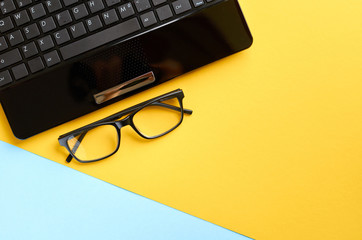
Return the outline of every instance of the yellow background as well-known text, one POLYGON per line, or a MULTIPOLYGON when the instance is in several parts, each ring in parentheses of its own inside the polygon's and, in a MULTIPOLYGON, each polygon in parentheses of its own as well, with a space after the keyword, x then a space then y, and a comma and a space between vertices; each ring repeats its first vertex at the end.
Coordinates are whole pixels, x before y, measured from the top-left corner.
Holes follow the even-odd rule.
POLYGON ((84 165, 71 162, 68 166, 175 208, 256 239, 355 239, 362 240, 362 16, 362 1, 353 0, 339 1, 335 0, 305 1, 262 0, 258 1, 242 0, 241 5, 254 38, 254 45, 249 49, 108 107, 24 141, 17 140, 12 135, 2 111, 0 115, 1 127, 0 139, 63 164, 66 154, 56 141, 59 135, 147 99, 181 87, 185 93, 184 106, 194 110, 193 116, 186 116, 182 125, 169 135, 151 142, 141 139, 129 129, 123 129, 121 151, 113 158, 96 163, 84 165))

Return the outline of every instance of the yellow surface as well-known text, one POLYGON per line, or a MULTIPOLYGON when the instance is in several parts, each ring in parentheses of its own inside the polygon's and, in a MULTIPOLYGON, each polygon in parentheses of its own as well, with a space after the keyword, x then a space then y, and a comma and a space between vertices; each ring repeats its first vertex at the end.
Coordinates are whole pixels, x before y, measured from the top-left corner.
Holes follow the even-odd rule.
POLYGON ((249 49, 106 108, 24 141, 16 140, 12 135, 2 111, 0 116, 1 124, 0 139, 64 164, 66 153, 57 143, 58 135, 147 99, 177 88, 183 88, 185 95, 184 106, 194 110, 193 116, 186 116, 182 125, 171 134, 157 140, 150 141, 142 140, 128 129, 123 130, 121 150, 114 158, 93 164, 83 165, 74 162, 66 165, 183 211, 256 239, 349 239, 362 240, 362 33, 362 1, 350 0, 293 1, 269 0, 254 1, 244 0, 241 4, 254 37, 254 45, 249 49))

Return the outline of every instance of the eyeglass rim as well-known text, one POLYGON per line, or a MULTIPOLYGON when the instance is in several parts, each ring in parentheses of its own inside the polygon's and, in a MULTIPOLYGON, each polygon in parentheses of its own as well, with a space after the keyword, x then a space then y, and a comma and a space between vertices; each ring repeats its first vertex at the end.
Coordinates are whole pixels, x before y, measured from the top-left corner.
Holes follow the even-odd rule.
MULTIPOLYGON (((182 100, 184 98, 184 94, 181 89, 177 89, 172 91, 153 98, 140 103, 120 111, 112 115, 92 123, 82 127, 61 135, 58 139, 60 145, 65 147, 73 158, 78 161, 84 163, 99 161, 109 157, 116 153, 119 149, 121 138, 120 130, 122 126, 118 126, 116 120, 120 118, 125 115, 129 114, 128 118, 130 119, 130 124, 133 129, 142 137, 148 139, 152 139, 160 137, 172 131, 176 128, 182 123, 185 111, 182 100), (70 137, 83 132, 89 129, 92 129, 102 125, 113 125, 117 130, 118 138, 118 142, 116 150, 112 153, 106 156, 99 159, 93 160, 82 160, 76 157, 70 149, 67 143, 70 137), (156 136, 150 137, 143 134, 138 130, 134 124, 133 119, 134 115, 145 107, 157 101, 170 99, 176 97, 178 100, 180 105, 181 111, 181 118, 178 124, 166 132, 156 136)), ((193 110, 186 109, 191 114, 193 110)))
POLYGON ((113 155, 118 151, 120 147, 121 137, 120 127, 118 126, 116 122, 106 122, 102 123, 98 123, 88 127, 88 128, 78 132, 71 134, 64 138, 63 139, 64 142, 62 146, 64 146, 68 151, 74 159, 82 163, 87 163, 99 161, 109 157, 113 155), (87 160, 83 160, 77 157, 75 153, 71 149, 68 143, 68 142, 70 138, 82 133, 86 131, 87 130, 91 130, 100 126, 104 126, 105 125, 109 125, 113 126, 116 130, 118 138, 117 146, 113 152, 103 157, 97 159, 87 160))
MULTIPOLYGON (((70 134, 64 138, 66 140, 63 140, 66 148, 73 158, 80 162, 85 163, 99 161, 109 157, 113 155, 118 151, 120 147, 121 137, 121 128, 124 126, 121 123, 122 120, 118 121, 106 122, 97 123, 90 125, 86 128, 78 129, 80 130, 70 134), (69 139, 83 133, 101 126, 105 126, 106 125, 111 125, 116 129, 118 138, 117 143, 115 150, 111 153, 107 155, 100 158, 89 160, 85 160, 81 159, 77 156, 69 145, 69 139)), ((165 135, 169 133, 181 125, 184 117, 184 111, 183 106, 182 99, 174 96, 168 96, 170 97, 158 99, 148 103, 140 107, 137 111, 133 112, 125 118, 129 118, 129 124, 137 134, 146 139, 154 139, 165 135), (148 136, 142 133, 136 126, 133 120, 135 115, 142 110, 147 107, 158 101, 162 101, 166 100, 176 98, 179 103, 180 113, 181 116, 179 122, 174 126, 168 130, 160 134, 153 136, 148 136)))
MULTIPOLYGON (((169 133, 175 129, 179 126, 180 126, 183 120, 184 116, 184 110, 183 105, 182 98, 177 98, 178 102, 179 102, 181 111, 180 110, 181 117, 178 123, 173 127, 167 131, 163 133, 153 136, 148 136, 144 134, 137 128, 135 123, 134 122, 134 116, 139 112, 148 106, 152 105, 155 102, 162 100, 168 100, 167 98, 165 99, 160 99, 149 103, 145 105, 144 106, 133 113, 129 115, 130 121, 130 125, 134 130, 137 134, 146 139, 153 139, 158 138, 165 135, 169 133)), ((171 99, 175 97, 173 96, 169 98, 171 99)))

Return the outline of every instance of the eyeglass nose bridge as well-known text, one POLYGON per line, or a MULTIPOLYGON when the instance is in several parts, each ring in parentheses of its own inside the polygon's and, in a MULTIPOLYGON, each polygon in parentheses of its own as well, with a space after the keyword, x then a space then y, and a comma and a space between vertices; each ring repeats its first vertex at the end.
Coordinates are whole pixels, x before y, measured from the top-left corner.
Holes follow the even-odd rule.
POLYGON ((123 119, 119 120, 115 122, 116 126, 120 129, 123 127, 130 125, 132 125, 132 121, 130 116, 128 116, 123 119))

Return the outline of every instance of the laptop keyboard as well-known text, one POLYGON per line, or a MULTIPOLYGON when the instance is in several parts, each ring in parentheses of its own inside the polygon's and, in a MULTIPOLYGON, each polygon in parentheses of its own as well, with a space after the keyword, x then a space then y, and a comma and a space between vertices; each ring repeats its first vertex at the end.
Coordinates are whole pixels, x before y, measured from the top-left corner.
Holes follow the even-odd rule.
POLYGON ((73 0, 48 0, 44 1, 34 0, 0 0, 0 89, 8 86, 24 79, 31 75, 60 64, 64 61, 83 54, 113 41, 133 36, 168 22, 180 16, 204 7, 214 0, 134 0, 130 1, 120 0, 89 0, 85 1, 73 0))

